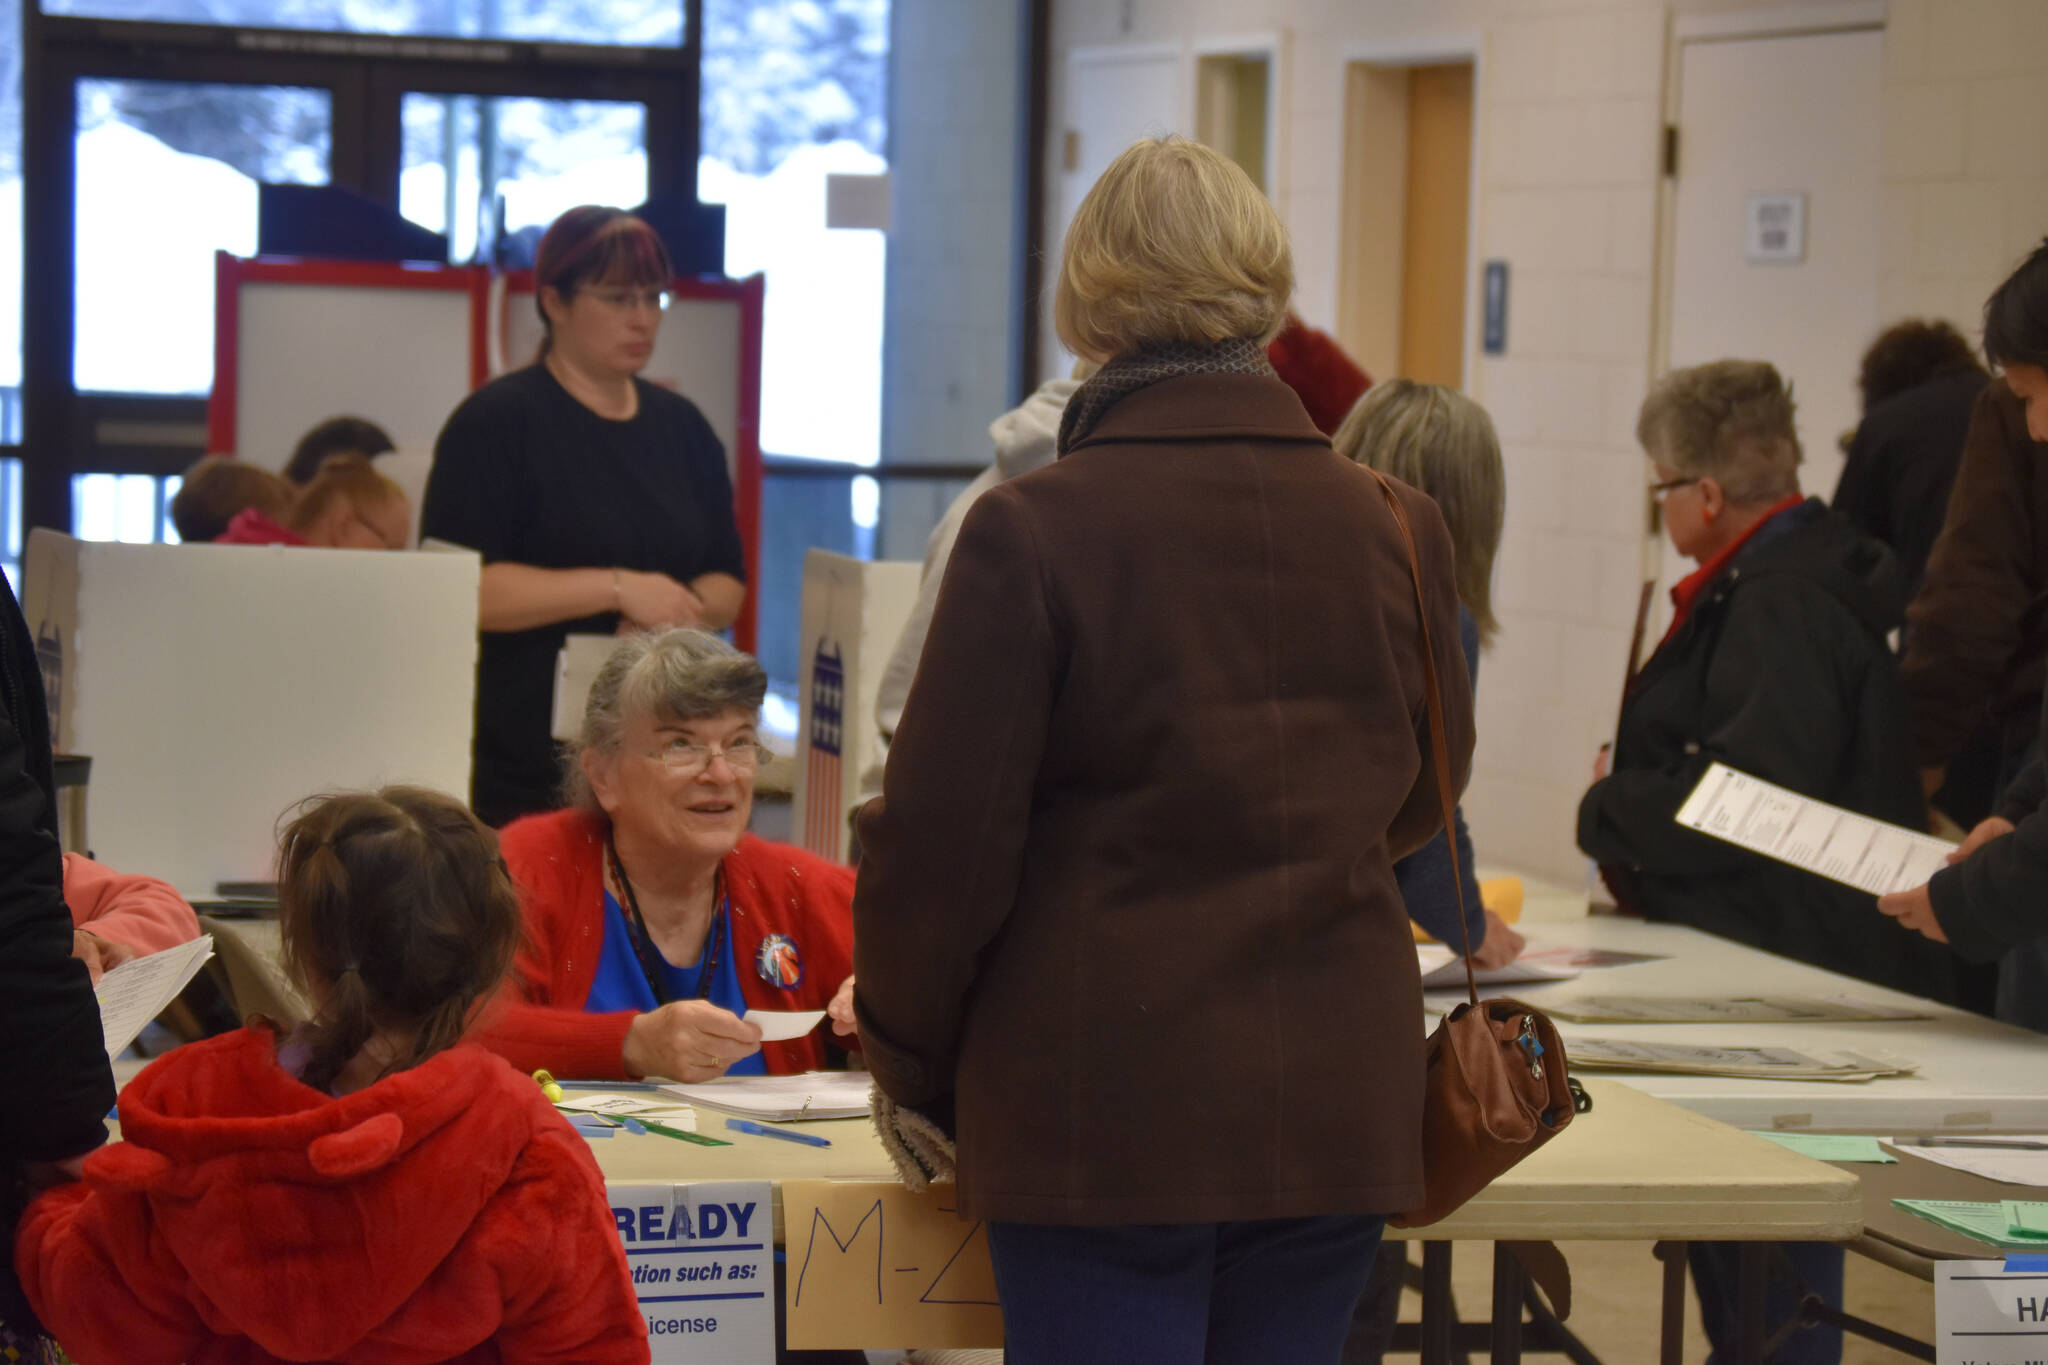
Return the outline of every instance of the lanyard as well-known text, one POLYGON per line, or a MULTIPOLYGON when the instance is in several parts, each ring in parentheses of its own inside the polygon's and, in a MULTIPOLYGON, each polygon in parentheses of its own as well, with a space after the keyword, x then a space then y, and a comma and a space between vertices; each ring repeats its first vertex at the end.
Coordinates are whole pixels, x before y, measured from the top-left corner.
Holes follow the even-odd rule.
MULTIPOLYGON (((635 954, 658 1007, 671 1002, 662 960, 652 944, 634 889, 618 856, 614 837, 607 831, 607 852, 612 873, 624 895, 629 912, 629 935, 635 954)), ((723 866, 718 871, 715 897, 717 904, 703 957, 697 997, 706 1000, 721 964, 730 906, 724 891, 723 866)))

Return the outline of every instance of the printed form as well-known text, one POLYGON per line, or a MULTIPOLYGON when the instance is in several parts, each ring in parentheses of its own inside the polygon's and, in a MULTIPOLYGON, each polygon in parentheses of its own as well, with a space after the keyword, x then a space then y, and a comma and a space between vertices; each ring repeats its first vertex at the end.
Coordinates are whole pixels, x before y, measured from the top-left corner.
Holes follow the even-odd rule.
POLYGON ((1925 833, 1878 821, 1801 795, 1717 762, 1711 766, 1675 816, 1679 824, 1876 895, 1918 888, 1943 867, 1956 846, 1925 833))

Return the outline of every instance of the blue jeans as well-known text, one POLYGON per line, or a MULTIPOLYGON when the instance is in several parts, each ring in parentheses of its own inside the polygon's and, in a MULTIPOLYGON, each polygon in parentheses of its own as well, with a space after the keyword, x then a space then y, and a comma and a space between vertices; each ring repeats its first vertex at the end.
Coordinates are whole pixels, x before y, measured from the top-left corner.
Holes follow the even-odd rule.
POLYGON ((1265 1365, 1335 1365, 1379 1243, 1384 1220, 1370 1216, 1331 1216, 1212 1224, 1093 1228, 990 1223, 989 1250, 1003 1307, 1007 1360, 1012 1365, 1118 1365, 1140 1360, 1150 1365, 1265 1365))
MULTIPOLYGON (((1831 1305, 1842 1305, 1845 1251, 1832 1243, 1779 1243, 1764 1250, 1783 1253, 1793 1272, 1773 1253, 1768 1263, 1765 1294, 1765 1339, 1798 1309, 1800 1283, 1831 1305)), ((1711 1345, 1708 1365, 1728 1365, 1737 1358, 1738 1242, 1694 1242, 1689 1245, 1689 1261, 1701 1307, 1702 1323, 1711 1345)), ((1843 1335, 1838 1327, 1819 1325, 1795 1330, 1778 1350, 1767 1357, 1768 1365, 1840 1365, 1843 1335)))

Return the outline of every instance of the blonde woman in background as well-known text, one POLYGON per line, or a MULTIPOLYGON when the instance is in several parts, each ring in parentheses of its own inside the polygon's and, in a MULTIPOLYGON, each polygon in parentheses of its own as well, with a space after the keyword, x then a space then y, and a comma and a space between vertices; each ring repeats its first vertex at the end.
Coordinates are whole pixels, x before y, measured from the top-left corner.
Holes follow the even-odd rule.
MULTIPOLYGON (((1503 462, 1495 429, 1484 409, 1453 389, 1397 378, 1374 387, 1354 405, 1332 438, 1337 453, 1420 489, 1436 502, 1450 531, 1457 585, 1459 638, 1468 678, 1476 690, 1480 650, 1499 632, 1491 606, 1491 576, 1503 529, 1506 488, 1503 462)), ((1459 809, 1453 831, 1440 832, 1426 847, 1395 863, 1394 871, 1409 917, 1441 942, 1457 947, 1469 937, 1474 965, 1483 969, 1506 966, 1521 953, 1525 940, 1496 914, 1483 909, 1478 899, 1471 836, 1459 809), (1454 861, 1463 889, 1464 936, 1459 930, 1460 899, 1453 881, 1454 861)), ((1345 1365, 1376 1363, 1388 1348, 1397 1317, 1406 1257, 1404 1242, 1383 1242, 1345 1347, 1345 1365)))

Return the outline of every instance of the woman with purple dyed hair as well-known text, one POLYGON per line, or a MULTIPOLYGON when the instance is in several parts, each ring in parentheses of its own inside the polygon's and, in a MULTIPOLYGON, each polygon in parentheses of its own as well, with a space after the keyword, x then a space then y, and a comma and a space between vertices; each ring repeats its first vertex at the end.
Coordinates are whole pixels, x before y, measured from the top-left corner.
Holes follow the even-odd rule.
POLYGON ((638 377, 652 355, 674 272, 659 236, 644 221, 622 210, 586 205, 563 214, 544 235, 536 258, 536 302, 546 333, 537 361, 478 389, 454 411, 439 437, 422 513, 422 534, 478 550, 484 561, 472 803, 492 826, 554 806, 559 768, 549 730, 556 659, 567 634, 694 626, 720 631, 737 617, 745 595, 743 555, 724 449, 702 414, 688 399, 638 377))

